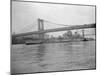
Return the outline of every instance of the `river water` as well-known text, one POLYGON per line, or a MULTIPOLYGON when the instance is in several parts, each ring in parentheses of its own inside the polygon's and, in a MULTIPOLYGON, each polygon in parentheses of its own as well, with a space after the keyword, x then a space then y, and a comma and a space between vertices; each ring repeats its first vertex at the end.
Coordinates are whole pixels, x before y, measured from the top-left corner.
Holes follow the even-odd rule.
POLYGON ((75 42, 59 43, 46 43, 42 44, 28 45, 12 45, 11 56, 11 69, 12 73, 28 73, 41 72, 56 71, 73 70, 90 69, 95 69, 96 65, 95 64, 95 41, 87 41, 85 42, 75 42))

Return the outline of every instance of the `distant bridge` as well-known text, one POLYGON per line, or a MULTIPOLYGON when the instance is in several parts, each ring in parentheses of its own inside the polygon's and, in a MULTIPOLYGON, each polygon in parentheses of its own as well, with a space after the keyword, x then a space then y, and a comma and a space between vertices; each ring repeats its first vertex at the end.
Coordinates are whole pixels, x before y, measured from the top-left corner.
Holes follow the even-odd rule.
POLYGON ((31 32, 23 33, 12 35, 17 37, 21 36, 25 36, 35 34, 39 34, 51 32, 55 32, 68 30, 72 30, 79 29, 92 28, 96 28, 96 24, 90 24, 86 25, 80 25, 67 27, 58 28, 52 29, 48 29, 39 31, 35 31, 31 32))
MULTIPOLYGON (((18 37, 32 35, 37 34, 39 39, 42 40, 43 40, 45 35, 44 36, 45 33, 54 32, 63 31, 72 30, 81 29, 92 28, 96 28, 96 24, 92 24, 78 25, 72 25, 74 26, 70 25, 72 26, 68 25, 64 25, 68 27, 64 27, 52 29, 45 29, 44 31, 44 22, 49 22, 50 24, 51 22, 52 24, 52 22, 41 19, 38 19, 38 31, 29 32, 25 33, 15 34, 11 35, 14 37, 18 37)), ((55 25, 56 24, 56 25, 60 25, 62 24, 53 23, 55 25)), ((84 30, 82 32, 83 34, 83 38, 84 36, 84 30)))

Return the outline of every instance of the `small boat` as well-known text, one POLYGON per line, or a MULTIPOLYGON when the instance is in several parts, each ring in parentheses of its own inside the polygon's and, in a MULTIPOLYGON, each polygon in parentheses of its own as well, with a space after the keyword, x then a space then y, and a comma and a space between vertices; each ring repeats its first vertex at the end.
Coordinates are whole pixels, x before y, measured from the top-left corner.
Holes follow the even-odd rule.
POLYGON ((85 37, 82 41, 88 41, 85 37))
POLYGON ((95 39, 92 38, 85 38, 81 41, 91 41, 95 39))

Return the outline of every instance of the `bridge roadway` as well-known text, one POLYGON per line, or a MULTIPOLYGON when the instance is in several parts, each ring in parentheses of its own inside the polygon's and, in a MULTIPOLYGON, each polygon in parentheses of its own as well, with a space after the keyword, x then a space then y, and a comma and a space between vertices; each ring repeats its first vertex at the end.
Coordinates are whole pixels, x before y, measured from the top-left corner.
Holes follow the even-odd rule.
POLYGON ((63 31, 68 30, 72 30, 79 29, 92 28, 96 28, 96 24, 90 24, 86 25, 79 25, 75 26, 65 27, 60 28, 50 29, 39 31, 30 32, 17 34, 11 35, 16 37, 29 35, 35 34, 38 34, 51 32, 63 31))

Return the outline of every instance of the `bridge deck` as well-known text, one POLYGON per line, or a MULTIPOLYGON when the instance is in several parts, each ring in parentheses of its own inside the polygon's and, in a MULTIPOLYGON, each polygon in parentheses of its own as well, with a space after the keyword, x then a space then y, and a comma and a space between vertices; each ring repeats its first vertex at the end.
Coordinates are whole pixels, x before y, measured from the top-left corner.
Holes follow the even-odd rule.
POLYGON ((50 29, 39 31, 30 32, 17 34, 13 35, 14 36, 18 37, 19 36, 23 36, 35 34, 39 34, 43 33, 54 32, 60 31, 71 30, 79 29, 90 28, 96 28, 96 24, 90 24, 86 25, 79 25, 75 26, 65 27, 60 28, 50 29))

